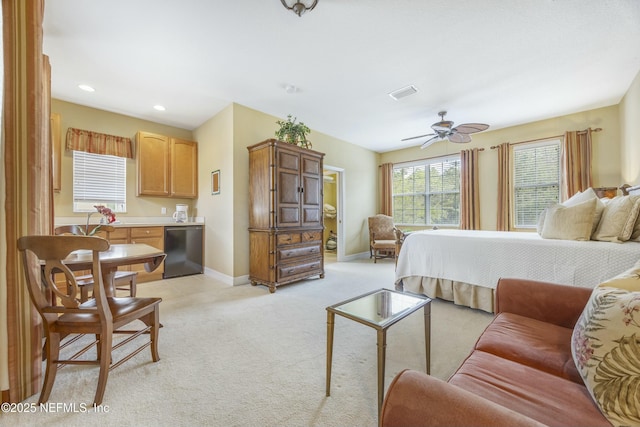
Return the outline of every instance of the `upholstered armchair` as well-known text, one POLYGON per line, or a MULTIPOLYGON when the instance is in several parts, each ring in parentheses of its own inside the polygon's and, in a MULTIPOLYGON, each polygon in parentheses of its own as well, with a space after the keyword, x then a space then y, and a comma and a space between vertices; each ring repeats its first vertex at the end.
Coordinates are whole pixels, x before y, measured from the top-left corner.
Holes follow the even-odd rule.
POLYGON ((374 263, 376 263, 378 259, 395 257, 396 253, 396 239, 395 228, 392 217, 385 215, 379 214, 368 218, 369 231, 370 237, 370 258, 374 258, 374 263))

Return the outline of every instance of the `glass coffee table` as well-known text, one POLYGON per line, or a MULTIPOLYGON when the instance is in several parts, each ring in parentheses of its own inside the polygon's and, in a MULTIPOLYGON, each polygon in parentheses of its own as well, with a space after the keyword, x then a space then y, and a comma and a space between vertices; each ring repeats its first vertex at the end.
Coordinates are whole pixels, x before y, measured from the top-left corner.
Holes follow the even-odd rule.
POLYGON ((430 331, 431 299, 425 296, 384 289, 379 289, 336 304, 326 308, 327 312, 327 349, 326 396, 330 396, 331 370, 332 362, 334 327, 335 315, 337 314, 373 328, 377 330, 378 396, 378 415, 380 415, 384 391, 385 362, 386 348, 386 332, 389 327, 423 307, 424 315, 426 362, 426 373, 430 375, 430 331))

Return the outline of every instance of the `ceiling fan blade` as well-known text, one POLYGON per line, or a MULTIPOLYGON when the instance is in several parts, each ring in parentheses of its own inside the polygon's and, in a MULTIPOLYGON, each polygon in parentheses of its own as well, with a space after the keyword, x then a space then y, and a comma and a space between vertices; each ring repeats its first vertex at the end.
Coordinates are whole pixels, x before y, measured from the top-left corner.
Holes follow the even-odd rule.
POLYGON ((400 141, 406 141, 416 139, 423 138, 423 137, 435 135, 436 134, 426 134, 424 135, 416 136, 408 138, 403 139, 400 141))
POLYGON ((464 134, 469 134, 483 131, 489 128, 489 125, 480 123, 465 123, 467 124, 462 124, 453 129, 453 131, 464 134))
POLYGON ((457 143, 466 143, 471 141, 471 136, 465 133, 452 133, 447 137, 450 142, 457 143))
POLYGON ((424 149, 431 145, 435 142, 437 142, 441 138, 437 135, 423 143, 420 148, 423 149, 424 149))

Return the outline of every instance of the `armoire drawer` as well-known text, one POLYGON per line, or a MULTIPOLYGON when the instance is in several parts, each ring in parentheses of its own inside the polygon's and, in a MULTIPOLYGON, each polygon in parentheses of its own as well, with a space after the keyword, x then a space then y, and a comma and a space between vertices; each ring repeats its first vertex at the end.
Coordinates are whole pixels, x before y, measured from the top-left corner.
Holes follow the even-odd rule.
POLYGON ((306 257, 313 256, 321 254, 321 246, 317 244, 315 245, 310 245, 294 247, 289 246, 285 246, 277 249, 277 257, 278 261, 284 261, 300 257, 306 257))
POLYGON ((312 273, 313 272, 319 272, 321 267, 322 260, 318 258, 305 263, 288 265, 284 264, 278 266, 278 280, 280 280, 299 275, 312 273))
POLYGON ((277 237, 277 246, 279 246, 300 243, 301 241, 301 237, 300 233, 288 233, 286 234, 278 234, 277 237))
POLYGON ((307 232, 303 232, 302 235, 302 242, 321 241, 322 241, 322 231, 309 231, 307 232))

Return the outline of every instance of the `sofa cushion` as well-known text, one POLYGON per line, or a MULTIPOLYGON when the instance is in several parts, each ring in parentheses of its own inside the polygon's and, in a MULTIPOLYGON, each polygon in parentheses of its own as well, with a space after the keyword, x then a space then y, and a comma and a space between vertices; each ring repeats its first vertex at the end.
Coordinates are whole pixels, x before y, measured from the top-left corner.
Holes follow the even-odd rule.
POLYGON ((607 426, 611 425, 598 409, 585 386, 531 367, 486 352, 475 350, 459 368, 455 374, 449 379, 449 383, 453 384, 505 407, 548 425, 599 426, 607 426))
POLYGON ((582 379, 573 360, 571 350, 571 338, 573 329, 560 326, 511 313, 499 313, 477 341, 475 348, 480 350, 539 369, 575 382, 582 384, 582 379))
POLYGON ((604 287, 596 287, 575 327, 571 342, 573 358, 587 388, 605 416, 615 425, 640 425, 640 346, 640 292, 633 292, 618 288, 604 287))
POLYGON ((566 206, 559 204, 547 208, 542 229, 541 237, 547 239, 582 240, 590 240, 596 202, 594 198, 571 206, 566 206))

